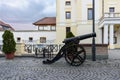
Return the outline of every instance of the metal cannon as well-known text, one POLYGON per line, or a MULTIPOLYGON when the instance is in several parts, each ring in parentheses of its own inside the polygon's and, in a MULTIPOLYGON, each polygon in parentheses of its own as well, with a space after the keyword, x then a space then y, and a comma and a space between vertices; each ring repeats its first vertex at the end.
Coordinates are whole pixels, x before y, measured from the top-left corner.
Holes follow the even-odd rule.
POLYGON ((55 62, 61 58, 62 56, 63 58, 63 54, 64 55, 66 62, 73 66, 79 66, 80 65, 85 61, 86 57, 86 52, 82 45, 78 44, 80 43, 80 39, 81 40, 87 39, 92 37, 96 37, 96 33, 89 33, 91 34, 86 34, 81 36, 73 37, 65 39, 64 39, 63 43, 65 43, 65 45, 61 48, 56 56, 51 60, 47 59, 48 60, 43 61, 43 64, 51 64, 55 62))

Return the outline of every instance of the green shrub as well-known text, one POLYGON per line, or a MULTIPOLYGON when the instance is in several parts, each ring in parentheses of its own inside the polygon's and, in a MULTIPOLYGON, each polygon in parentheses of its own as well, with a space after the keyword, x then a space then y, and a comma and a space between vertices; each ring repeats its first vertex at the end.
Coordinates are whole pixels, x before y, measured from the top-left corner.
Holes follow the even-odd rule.
POLYGON ((67 32, 66 37, 66 38, 75 37, 73 33, 71 32, 67 32))
POLYGON ((8 30, 5 30, 5 31, 2 36, 3 40, 3 46, 2 50, 5 54, 8 53, 15 52, 16 50, 16 43, 14 39, 14 36, 12 32, 8 30))

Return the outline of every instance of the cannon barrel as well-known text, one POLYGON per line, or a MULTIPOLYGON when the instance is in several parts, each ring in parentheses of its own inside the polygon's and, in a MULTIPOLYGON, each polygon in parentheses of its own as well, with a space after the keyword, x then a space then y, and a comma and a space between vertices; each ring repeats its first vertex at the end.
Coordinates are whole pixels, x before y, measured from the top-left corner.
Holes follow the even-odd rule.
POLYGON ((68 38, 64 39, 63 43, 65 43, 77 40, 82 40, 93 37, 96 37, 96 33, 89 33, 91 34, 87 34, 79 36, 68 38))

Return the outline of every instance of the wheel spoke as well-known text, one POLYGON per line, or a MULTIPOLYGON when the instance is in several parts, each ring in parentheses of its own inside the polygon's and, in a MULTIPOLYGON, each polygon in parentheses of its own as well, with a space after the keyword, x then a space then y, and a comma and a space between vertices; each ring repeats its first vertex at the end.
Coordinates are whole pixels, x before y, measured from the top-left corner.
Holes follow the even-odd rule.
POLYGON ((75 58, 74 56, 71 62, 71 65, 73 65, 75 58))
POLYGON ((78 65, 84 62, 84 59, 79 55, 75 55, 77 56, 74 56, 71 62, 71 65, 78 65), (78 61, 75 61, 76 58, 78 61))
POLYGON ((75 59, 79 59, 77 60, 82 61, 80 60, 84 61, 84 58, 79 55, 79 53, 76 53, 78 54, 75 56, 75 59))
POLYGON ((78 54, 77 59, 81 62, 82 61, 83 63, 84 59, 84 58, 79 55, 78 54))
POLYGON ((77 52, 81 54, 81 53, 85 51, 83 49, 77 52))

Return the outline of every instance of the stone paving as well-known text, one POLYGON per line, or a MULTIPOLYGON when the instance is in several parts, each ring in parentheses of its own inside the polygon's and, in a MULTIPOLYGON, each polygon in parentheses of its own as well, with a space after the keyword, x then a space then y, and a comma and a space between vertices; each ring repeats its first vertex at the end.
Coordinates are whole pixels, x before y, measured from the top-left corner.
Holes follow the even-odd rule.
POLYGON ((50 65, 46 65, 42 64, 43 59, 35 58, 19 58, 21 57, 16 58, 13 60, 7 60, 3 57, 1 58, 0 59, 0 80, 120 80, 120 60, 104 60, 98 61, 92 62, 94 61, 86 60, 82 65, 77 67, 71 66, 65 62, 64 58, 61 59, 55 63, 50 65))
POLYGON ((111 50, 108 50, 108 55, 109 59, 120 59, 120 49, 115 49, 111 50))

